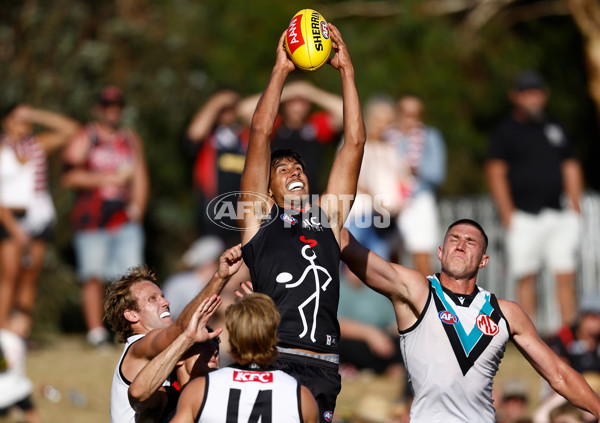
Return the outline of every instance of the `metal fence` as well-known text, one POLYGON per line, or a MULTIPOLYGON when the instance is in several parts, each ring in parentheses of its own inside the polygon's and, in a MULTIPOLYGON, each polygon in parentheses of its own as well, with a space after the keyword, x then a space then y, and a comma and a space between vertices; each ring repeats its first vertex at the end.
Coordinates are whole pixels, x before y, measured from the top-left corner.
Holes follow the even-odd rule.
MULTIPOLYGON (((480 272, 478 283, 484 288, 494 293, 500 298, 515 299, 515 283, 510 281, 508 277, 504 249, 504 230, 500 223, 494 204, 488 195, 449 198, 441 198, 438 204, 440 216, 440 223, 443 233, 450 223, 461 218, 470 218, 475 220, 483 226, 489 238, 488 252, 490 259, 488 266, 480 272)), ((593 193, 586 193, 581 203, 582 213, 580 252, 578 256, 577 281, 578 297, 600 292, 600 195, 593 193)), ((547 334, 557 329, 560 324, 560 314, 556 298, 555 282, 551 274, 542 269, 537 281, 538 293, 538 314, 536 320, 536 324, 540 333, 547 334)), ((440 267, 436 265, 434 269, 440 267)))

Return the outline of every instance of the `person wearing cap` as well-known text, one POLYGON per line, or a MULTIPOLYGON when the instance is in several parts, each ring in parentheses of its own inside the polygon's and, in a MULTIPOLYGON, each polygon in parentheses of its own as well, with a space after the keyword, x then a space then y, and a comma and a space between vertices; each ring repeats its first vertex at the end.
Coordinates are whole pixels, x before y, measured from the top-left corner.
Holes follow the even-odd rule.
POLYGON ((497 207, 501 222, 506 230, 506 240, 505 244, 510 278, 516 281, 516 298, 531 319, 535 319, 537 304, 536 284, 535 279, 542 266, 546 266, 556 278, 556 286, 562 324, 572 325, 576 318, 575 270, 579 231, 580 197, 584 188, 581 167, 574 154, 573 147, 562 125, 547 115, 545 109, 548 99, 548 92, 541 76, 532 70, 519 74, 508 95, 513 105, 512 113, 498 125, 491 137, 485 171, 492 196, 497 207))
POLYGON ((82 284, 82 305, 85 322, 88 330, 87 339, 90 344, 96 346, 109 342, 109 335, 102 323, 103 284, 131 267, 143 263, 144 234, 141 223, 145 212, 149 189, 149 179, 142 141, 135 131, 122 125, 122 114, 125 103, 123 93, 119 87, 107 86, 101 92, 94 110, 96 120, 87 124, 71 141, 64 151, 63 158, 66 170, 62 178, 63 185, 76 190, 76 199, 70 218, 74 233, 73 241, 77 262, 78 278, 82 284))

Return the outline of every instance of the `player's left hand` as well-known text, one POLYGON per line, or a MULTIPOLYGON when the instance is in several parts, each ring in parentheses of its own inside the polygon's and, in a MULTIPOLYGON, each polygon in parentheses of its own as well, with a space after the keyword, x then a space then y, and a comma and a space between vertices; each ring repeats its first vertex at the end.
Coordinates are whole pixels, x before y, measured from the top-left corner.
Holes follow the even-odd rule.
POLYGON ((328 27, 330 31, 332 42, 332 47, 335 53, 333 58, 329 59, 328 63, 336 69, 340 70, 352 70, 353 66, 351 60, 347 47, 342 38, 341 34, 335 25, 328 23, 328 27))

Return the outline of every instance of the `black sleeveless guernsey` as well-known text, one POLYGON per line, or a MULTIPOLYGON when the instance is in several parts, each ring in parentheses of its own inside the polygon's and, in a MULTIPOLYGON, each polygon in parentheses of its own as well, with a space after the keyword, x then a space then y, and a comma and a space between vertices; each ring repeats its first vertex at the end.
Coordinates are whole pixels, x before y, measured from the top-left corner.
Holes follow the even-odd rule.
POLYGON ((251 241, 242 247, 243 258, 249 269, 255 292, 264 293, 273 299, 281 315, 281 322, 278 335, 282 346, 296 347, 322 353, 338 353, 339 327, 337 316, 339 297, 339 274, 340 252, 339 246, 329 225, 326 213, 319 206, 313 206, 305 213, 294 210, 286 210, 273 206, 268 217, 251 241))

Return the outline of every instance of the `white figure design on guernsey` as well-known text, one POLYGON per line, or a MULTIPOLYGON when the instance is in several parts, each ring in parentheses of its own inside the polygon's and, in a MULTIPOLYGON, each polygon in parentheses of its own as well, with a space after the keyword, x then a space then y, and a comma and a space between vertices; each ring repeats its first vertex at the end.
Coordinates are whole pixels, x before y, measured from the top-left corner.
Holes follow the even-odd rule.
POLYGON ((302 338, 307 334, 308 328, 306 317, 303 308, 314 300, 314 306, 313 319, 310 338, 313 343, 316 342, 315 335, 320 298, 320 289, 325 291, 332 279, 327 269, 322 266, 315 264, 316 254, 312 249, 316 244, 316 240, 304 240, 301 236, 301 241, 309 243, 302 248, 302 256, 311 263, 307 266, 302 275, 297 281, 290 283, 293 279, 293 275, 287 272, 279 273, 276 278, 277 283, 286 283, 285 287, 290 289, 294 288, 303 283, 311 270, 313 272, 315 284, 315 292, 306 299, 298 308, 304 329, 298 337, 302 338), (327 280, 320 286, 319 270, 327 276, 327 280))

